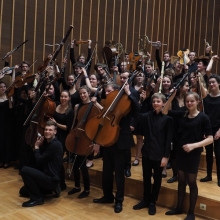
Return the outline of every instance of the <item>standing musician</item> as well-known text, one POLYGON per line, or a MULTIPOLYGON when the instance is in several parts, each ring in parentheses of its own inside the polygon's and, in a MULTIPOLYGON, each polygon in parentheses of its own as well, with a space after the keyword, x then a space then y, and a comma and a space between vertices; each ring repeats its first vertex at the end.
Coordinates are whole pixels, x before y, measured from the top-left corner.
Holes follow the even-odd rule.
MULTIPOLYGON (((66 142, 70 143, 71 136, 73 133, 74 143, 71 152, 75 153, 75 160, 73 166, 73 172, 75 184, 75 187, 68 192, 68 195, 71 195, 81 191, 80 182, 80 171, 81 169, 83 179, 84 189, 78 196, 78 198, 84 198, 88 196, 90 192, 90 182, 89 178, 88 169, 86 165, 86 158, 90 153, 92 151, 92 147, 96 148, 100 146, 96 145, 92 145, 91 141, 88 139, 83 131, 85 124, 83 124, 79 126, 82 122, 87 112, 89 105, 92 104, 89 96, 90 94, 90 90, 87 86, 83 86, 79 88, 79 93, 81 101, 81 103, 75 107, 75 112, 76 124, 74 128, 70 133, 67 137, 67 138, 66 142), (85 148, 85 153, 84 151, 83 153, 84 149, 81 148, 85 148), (89 146, 85 146, 86 143, 89 146)), ((86 120, 95 114, 99 114, 99 108, 100 106, 95 103, 94 103, 88 115, 86 120)))
MULTIPOLYGON (((93 200, 94 203, 113 203, 115 198, 115 202, 114 209, 115 213, 120 213, 123 209, 122 205, 124 198, 124 184, 125 182, 124 169, 127 164, 127 159, 130 152, 130 149, 134 144, 131 130, 130 125, 132 113, 134 114, 139 110, 140 106, 138 102, 139 95, 140 94, 127 84, 126 84, 124 88, 125 93, 126 93, 131 101, 132 105, 132 111, 121 119, 119 124, 120 130, 119 136, 116 142, 113 146, 109 147, 104 147, 103 152, 103 166, 102 187, 104 196, 93 200), (117 192, 114 198, 113 191, 113 174, 115 171, 115 176, 117 192)), ((120 74, 121 84, 122 86, 129 77, 129 72, 125 72, 120 74)), ((111 86, 109 89, 108 85, 105 90, 107 95, 114 90, 115 86, 111 86)))
MULTIPOLYGON (((70 93, 67 91, 65 90, 61 92, 60 99, 60 103, 56 108, 56 110, 54 114, 50 119, 52 121, 57 124, 57 138, 61 143, 63 148, 63 152, 66 152, 67 155, 67 150, 65 144, 65 140, 71 127, 71 122, 72 124, 74 114, 70 101, 70 93)), ((62 165, 61 175, 61 179, 60 184, 61 190, 62 190, 66 189, 65 176, 65 171, 63 166, 62 165)))
MULTIPOLYGON (((71 43, 70 52, 70 59, 73 67, 75 63, 78 62, 82 63, 84 66, 90 61, 92 54, 91 47, 92 41, 90 40, 88 40, 88 53, 87 60, 84 54, 80 54, 77 59, 77 60, 75 59, 74 50, 74 46, 76 46, 75 40, 74 39, 71 43)), ((90 72, 91 64, 90 62, 87 69, 88 74, 90 72)))
MULTIPOLYGON (((155 42, 157 43, 156 51, 155 52, 155 56, 157 63, 157 65, 160 71, 161 71, 162 66, 162 62, 160 58, 159 51, 159 50, 161 46, 161 42, 159 41, 155 42)), ((170 61, 171 61, 170 55, 168 51, 165 51, 163 55, 163 60, 165 63, 164 69, 170 68, 174 67, 173 66, 170 61)))
MULTIPOLYGON (((45 127, 44 133, 44 137, 42 136, 38 138, 35 144, 34 151, 34 155, 36 160, 37 168, 27 167, 29 166, 24 166, 21 170, 21 175, 24 183, 24 187, 28 194, 30 199, 22 204, 23 207, 32 207, 38 205, 44 204, 44 196, 49 192, 54 191, 58 194, 55 196, 59 196, 60 191, 59 187, 60 175, 59 177, 62 164, 62 158, 63 154, 62 147, 61 143, 57 140, 55 136, 57 132, 57 128, 56 124, 52 121, 48 121, 45 127)), ((23 195, 21 192, 25 190, 20 190, 21 196, 23 195)))

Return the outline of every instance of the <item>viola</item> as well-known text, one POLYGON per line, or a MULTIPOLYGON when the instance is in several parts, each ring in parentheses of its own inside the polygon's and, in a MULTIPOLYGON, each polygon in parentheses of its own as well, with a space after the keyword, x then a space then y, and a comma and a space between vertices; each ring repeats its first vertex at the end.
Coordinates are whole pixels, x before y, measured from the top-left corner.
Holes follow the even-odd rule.
POLYGON ((101 113, 97 116, 92 118, 86 123, 85 130, 86 134, 90 140, 102 146, 107 147, 112 146, 117 141, 119 134, 120 129, 119 125, 121 118, 125 116, 130 112, 131 108, 131 101, 128 96, 124 93, 124 88, 126 84, 131 82, 136 74, 135 72, 130 79, 126 81, 120 90, 121 91, 116 90, 108 94, 108 95, 105 101, 104 107, 101 113))

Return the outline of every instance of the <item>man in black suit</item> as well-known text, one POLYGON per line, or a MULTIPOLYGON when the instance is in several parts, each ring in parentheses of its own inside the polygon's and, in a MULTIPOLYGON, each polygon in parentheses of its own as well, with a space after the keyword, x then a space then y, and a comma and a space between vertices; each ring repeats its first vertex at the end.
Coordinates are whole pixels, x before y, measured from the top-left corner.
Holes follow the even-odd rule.
POLYGON ((43 204, 44 202, 44 196, 46 193, 54 191, 58 197, 60 190, 59 186, 60 178, 60 172, 62 164, 63 150, 61 143, 55 137, 57 130, 56 122, 55 124, 53 121, 48 121, 45 128, 44 132, 44 136, 39 136, 35 144, 34 154, 36 162, 36 168, 25 166, 21 169, 21 175, 24 183, 24 187, 27 191, 27 195, 29 195, 30 199, 22 204, 23 207, 30 207, 43 204))
MULTIPOLYGON (((104 147, 103 152, 103 165, 102 184, 103 192, 104 196, 100 198, 92 200, 95 203, 113 203, 115 198, 115 204, 114 209, 115 213, 120 213, 122 210, 122 205, 124 198, 125 168, 127 163, 127 159, 130 151, 130 148, 134 145, 132 132, 130 126, 130 124, 133 113, 139 111, 138 95, 134 89, 127 84, 126 81, 129 77, 129 72, 124 72, 126 73, 121 73, 120 77, 120 81, 122 85, 126 83, 124 89, 125 92, 128 96, 131 101, 132 109, 129 114, 124 117, 120 120, 119 127, 120 125, 120 131, 118 139, 114 145, 110 147, 104 147), (114 178, 113 173, 115 172, 116 187, 117 189, 115 197, 114 198, 113 191, 113 180, 114 178)), ((105 88, 106 96, 110 92, 114 90, 115 87, 112 85, 110 85, 105 88)))

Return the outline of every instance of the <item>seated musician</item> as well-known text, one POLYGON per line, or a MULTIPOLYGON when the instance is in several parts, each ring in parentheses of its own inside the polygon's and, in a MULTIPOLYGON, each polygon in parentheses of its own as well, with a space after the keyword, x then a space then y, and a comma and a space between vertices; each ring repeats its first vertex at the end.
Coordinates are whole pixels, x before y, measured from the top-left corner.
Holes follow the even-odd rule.
MULTIPOLYGON (((34 151, 34 155, 36 160, 37 168, 27 167, 29 166, 24 166, 21 170, 21 175, 24 183, 24 187, 28 194, 30 199, 22 204, 23 207, 30 207, 43 204, 44 202, 44 198, 45 194, 51 191, 56 191, 58 197, 60 191, 59 184, 60 179, 59 175, 62 164, 63 150, 61 143, 57 140, 55 136, 57 132, 56 124, 52 121, 48 121, 45 128, 44 132, 44 136, 39 136, 35 144, 34 151)), ((21 196, 24 196, 23 190, 20 190, 21 196)))

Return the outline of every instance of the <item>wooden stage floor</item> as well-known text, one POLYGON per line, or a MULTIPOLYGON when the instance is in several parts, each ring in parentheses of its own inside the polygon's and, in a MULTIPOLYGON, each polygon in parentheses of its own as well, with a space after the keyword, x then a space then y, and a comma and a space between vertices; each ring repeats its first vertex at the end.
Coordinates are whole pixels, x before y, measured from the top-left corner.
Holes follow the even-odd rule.
MULTIPOLYGON (((95 198, 102 196, 102 191, 100 188, 92 186, 89 197, 82 199, 78 199, 76 195, 68 196, 67 193, 74 185, 72 180, 67 180, 67 190, 63 191, 60 197, 58 198, 47 199, 44 205, 28 208, 24 208, 20 205, 27 199, 18 196, 19 189, 22 185, 21 177, 18 175, 18 171, 11 167, 7 169, 0 169, 0 220, 39 220, 43 219, 48 220, 56 219, 60 220, 77 219, 90 220, 101 219, 121 219, 131 220, 142 219, 170 219, 177 220, 184 219, 186 215, 184 214, 176 216, 166 216, 164 213, 169 209, 157 206, 157 213, 154 217, 148 215, 147 209, 143 209, 138 211, 133 210, 132 208, 138 201, 135 195, 126 196, 123 205, 123 211, 118 214, 114 213, 113 204, 95 204, 91 201, 95 198)), ((213 197, 219 197, 220 193, 219 189, 214 182, 202 184, 205 186, 199 185, 199 193, 205 194, 207 191, 213 197)), ((101 159, 93 161, 96 163, 90 171, 92 184, 96 185, 97 184, 92 182, 94 177, 94 171, 101 170, 102 160, 101 159)), ((136 167, 132 167, 132 178, 141 179, 141 167, 140 165, 136 167)), ((168 187, 176 188, 176 183, 172 184, 168 184, 168 187)), ((196 219, 205 219, 207 218, 196 217, 196 219)), ((163 184, 167 185, 164 178, 163 184)), ((131 178, 127 178, 128 181, 131 178)), ((129 184, 129 181, 125 182, 129 184)))

